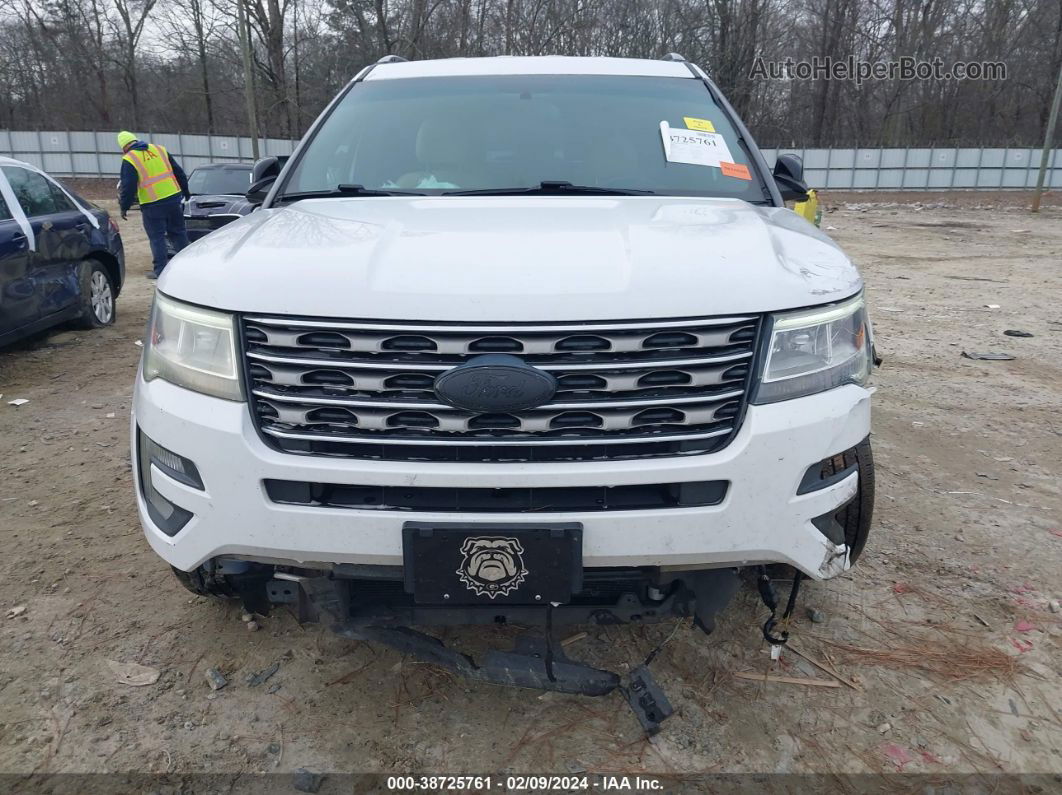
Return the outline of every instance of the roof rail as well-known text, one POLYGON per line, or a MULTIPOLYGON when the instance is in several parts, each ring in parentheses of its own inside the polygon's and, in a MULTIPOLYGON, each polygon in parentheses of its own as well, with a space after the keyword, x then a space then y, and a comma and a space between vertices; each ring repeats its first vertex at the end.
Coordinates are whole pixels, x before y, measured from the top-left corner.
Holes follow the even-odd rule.
POLYGON ((408 59, 396 54, 389 54, 380 58, 375 64, 382 64, 406 62, 408 61, 408 59))
POLYGON ((674 52, 669 52, 660 59, 664 61, 675 62, 687 62, 687 59, 682 55, 678 53, 674 52))

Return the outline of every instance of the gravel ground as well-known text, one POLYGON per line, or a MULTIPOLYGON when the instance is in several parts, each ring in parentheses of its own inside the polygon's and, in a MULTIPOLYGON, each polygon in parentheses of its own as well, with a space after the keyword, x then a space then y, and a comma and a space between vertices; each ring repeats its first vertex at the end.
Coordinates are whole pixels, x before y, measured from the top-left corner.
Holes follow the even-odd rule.
MULTIPOLYGON (((751 589, 744 590, 709 639, 686 623, 593 629, 567 648, 570 655, 617 670, 639 661, 657 642, 671 638, 653 668, 679 712, 648 742, 619 694, 595 699, 505 689, 465 681, 381 647, 343 640, 278 610, 249 631, 238 606, 195 598, 181 588, 143 540, 134 511, 127 442, 131 390, 153 284, 144 278, 150 260, 137 215, 122 223, 131 271, 115 327, 93 333, 60 329, 0 352, 0 528, 7 551, 0 561, 0 772, 290 773, 295 770, 406 772, 737 772, 994 774, 1062 772, 1062 683, 1059 650, 1062 547, 1062 210, 1051 206, 1036 217, 980 194, 974 205, 946 201, 900 205, 897 195, 828 196, 824 227, 864 268, 880 354, 873 437, 878 464, 878 501, 872 537, 859 568, 838 579, 806 588, 794 633, 796 647, 838 674, 838 679, 790 651, 772 664, 757 629, 766 616, 751 589), (823 680, 839 686, 748 681, 734 674, 767 672, 823 680), (120 665, 145 665, 148 685, 123 684, 120 665), (1012 353, 1014 361, 972 361, 962 351, 1012 353), (252 688, 245 678, 277 662, 280 667, 267 683, 252 688), (208 686, 207 669, 220 670, 230 683, 217 692, 208 686), (1031 339, 1003 336, 1005 329, 1029 330, 1031 339), (822 612, 813 624, 803 608, 822 612)), ((447 639, 469 651, 506 640, 515 630, 451 630, 447 639)))

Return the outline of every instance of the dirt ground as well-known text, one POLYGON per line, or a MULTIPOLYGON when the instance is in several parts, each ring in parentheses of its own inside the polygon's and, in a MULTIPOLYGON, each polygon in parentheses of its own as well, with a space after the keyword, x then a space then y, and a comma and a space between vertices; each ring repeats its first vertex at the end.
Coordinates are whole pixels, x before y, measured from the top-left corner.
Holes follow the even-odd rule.
MULTIPOLYGON (((877 373, 873 440, 878 464, 878 500, 871 540, 859 566, 842 578, 807 587, 794 629, 795 647, 838 674, 837 678, 789 651, 773 664, 758 629, 766 616, 752 589, 745 589, 709 638, 684 622, 645 627, 592 628, 567 648, 570 655, 615 670, 639 662, 655 644, 671 637, 653 667, 678 713, 648 742, 620 694, 597 699, 513 690, 464 681, 380 647, 344 640, 277 610, 250 632, 237 606, 191 597, 143 540, 134 509, 127 441, 131 391, 153 284, 144 278, 150 260, 137 215, 122 224, 130 268, 116 326, 97 332, 57 330, 0 352, 0 578, 0 773, 145 771, 150 773, 338 771, 416 772, 871 773, 1062 773, 1062 613, 1062 578, 1062 209, 1051 206, 1037 217, 982 195, 974 206, 938 194, 923 204, 898 205, 899 196, 829 195, 823 226, 863 268, 883 366, 877 373), (141 687, 121 683, 108 661, 145 665, 160 672, 158 681, 141 687), (767 672, 839 686, 749 681, 734 674, 767 672), (973 361, 961 352, 1010 352, 1014 361, 973 361), (280 668, 267 683, 253 688, 245 679, 277 662, 280 668), (214 667, 230 682, 215 693, 204 675, 214 667), (1032 332, 1031 339, 1003 336, 1006 328, 1032 332)), ((473 651, 504 640, 514 629, 450 631, 449 641, 473 651)))

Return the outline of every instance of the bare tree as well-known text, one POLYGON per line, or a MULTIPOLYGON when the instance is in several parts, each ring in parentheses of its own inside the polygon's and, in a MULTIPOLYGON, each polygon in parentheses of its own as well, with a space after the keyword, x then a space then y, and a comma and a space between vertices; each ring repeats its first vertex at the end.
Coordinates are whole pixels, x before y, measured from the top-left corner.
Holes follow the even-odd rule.
POLYGON ((118 19, 116 23, 111 20, 115 31, 121 57, 118 63, 130 95, 132 127, 137 128, 141 127, 141 116, 137 51, 148 17, 155 5, 156 0, 113 0, 118 19))

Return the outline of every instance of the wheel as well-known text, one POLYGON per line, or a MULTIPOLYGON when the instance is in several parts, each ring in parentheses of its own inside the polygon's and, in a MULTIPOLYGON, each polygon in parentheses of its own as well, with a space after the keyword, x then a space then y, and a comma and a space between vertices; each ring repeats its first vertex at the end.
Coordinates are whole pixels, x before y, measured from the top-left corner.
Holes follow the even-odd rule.
POLYGON ((835 519, 844 531, 845 542, 849 549, 849 560, 853 565, 862 553, 869 535, 873 510, 875 491, 875 478, 873 456, 870 442, 868 438, 846 452, 833 457, 825 467, 823 473, 824 477, 855 465, 858 471, 859 489, 855 497, 835 514, 835 519))
POLYGON ((93 260, 84 260, 79 267, 79 279, 81 290, 81 313, 76 323, 84 328, 99 328, 114 324, 116 317, 115 289, 110 275, 107 270, 100 262, 93 260))

